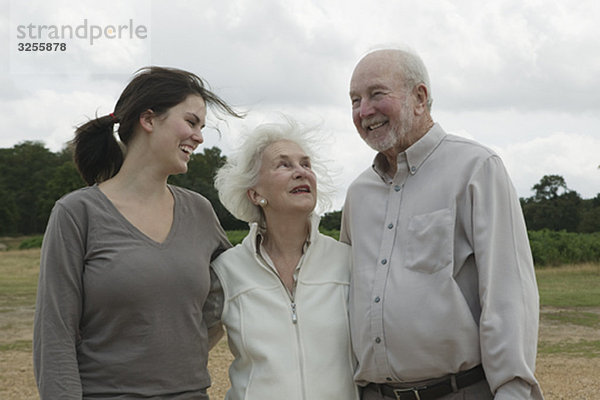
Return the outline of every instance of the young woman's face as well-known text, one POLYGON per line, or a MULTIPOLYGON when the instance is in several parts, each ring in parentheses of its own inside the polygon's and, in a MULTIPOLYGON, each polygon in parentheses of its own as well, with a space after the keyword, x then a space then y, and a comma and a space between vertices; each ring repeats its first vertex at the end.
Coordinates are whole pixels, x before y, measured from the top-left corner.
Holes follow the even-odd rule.
POLYGON ((275 212, 286 213, 299 212, 308 214, 315 208, 317 196, 316 176, 311 167, 311 160, 297 143, 287 140, 281 140, 268 146, 263 153, 258 183, 252 192, 254 196, 253 201, 257 202, 262 198, 267 199, 267 205, 264 209, 268 219, 268 213, 275 212))
POLYGON ((187 172, 187 165, 194 150, 203 142, 202 129, 204 128, 206 119, 206 104, 202 97, 195 95, 190 95, 182 102, 168 110, 166 114, 153 119, 153 134, 152 141, 153 153, 159 155, 158 160, 164 164, 168 174, 178 174, 187 172))

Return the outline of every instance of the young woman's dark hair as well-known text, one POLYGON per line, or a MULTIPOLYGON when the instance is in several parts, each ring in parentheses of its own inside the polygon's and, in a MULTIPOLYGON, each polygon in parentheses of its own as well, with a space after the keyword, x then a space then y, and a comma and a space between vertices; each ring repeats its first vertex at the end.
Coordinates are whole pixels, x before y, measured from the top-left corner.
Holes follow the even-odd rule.
POLYGON ((74 143, 74 159, 78 169, 84 180, 90 185, 104 181, 114 176, 119 170, 123 162, 123 153, 119 144, 114 135, 114 124, 119 123, 118 134, 120 139, 123 144, 127 145, 132 136, 141 114, 147 110, 151 110, 158 116, 165 113, 172 107, 186 100, 189 95, 197 95, 203 98, 207 106, 229 115, 239 118, 243 116, 237 112, 223 100, 207 88, 207 84, 198 76, 192 73, 178 69, 152 66, 141 69, 126 87, 117 102, 113 113, 88 121, 77 128, 74 143))

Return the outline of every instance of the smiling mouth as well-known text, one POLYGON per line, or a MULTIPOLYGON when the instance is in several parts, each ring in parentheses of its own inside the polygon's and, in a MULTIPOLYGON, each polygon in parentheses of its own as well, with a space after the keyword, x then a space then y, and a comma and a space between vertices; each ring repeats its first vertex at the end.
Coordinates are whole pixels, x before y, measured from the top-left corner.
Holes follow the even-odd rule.
POLYGON ((193 147, 186 145, 180 145, 179 148, 185 153, 189 155, 191 155, 193 152, 193 147))
POLYGON ((372 131, 377 129, 386 124, 387 124, 387 121, 382 121, 384 122, 380 122, 365 126, 368 131, 372 131))

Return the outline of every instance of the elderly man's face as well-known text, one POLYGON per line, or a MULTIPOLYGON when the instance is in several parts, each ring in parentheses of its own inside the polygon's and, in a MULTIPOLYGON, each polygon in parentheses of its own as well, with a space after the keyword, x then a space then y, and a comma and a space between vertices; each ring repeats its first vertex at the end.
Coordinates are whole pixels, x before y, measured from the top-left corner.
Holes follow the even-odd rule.
POLYGON ((360 135, 370 147, 380 152, 384 152, 395 149, 412 129, 414 121, 413 104, 413 97, 406 91, 400 72, 389 55, 385 53, 373 53, 362 59, 356 67, 352 76, 350 87, 350 96, 352 103, 353 122, 360 135))

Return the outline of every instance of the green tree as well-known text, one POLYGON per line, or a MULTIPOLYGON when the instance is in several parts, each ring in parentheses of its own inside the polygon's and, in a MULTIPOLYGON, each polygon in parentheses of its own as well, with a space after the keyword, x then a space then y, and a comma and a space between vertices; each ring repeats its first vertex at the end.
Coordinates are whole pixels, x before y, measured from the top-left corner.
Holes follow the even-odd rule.
MULTIPOLYGON (((73 160, 69 157, 51 171, 49 171, 49 177, 43 190, 43 193, 39 201, 40 213, 40 218, 48 219, 55 202, 64 195, 79 188, 86 186, 86 183, 81 176, 78 171, 73 160)), ((59 153, 59 159, 63 159, 62 153, 59 153)))
POLYGON ((0 235, 3 236, 18 234, 18 229, 19 211, 13 194, 3 188, 0 191, 0 235))
POLYGON ((576 232, 579 226, 581 217, 581 207, 582 199, 578 193, 569 189, 563 177, 558 175, 546 175, 536 184, 531 188, 535 193, 533 197, 521 200, 524 216, 529 230, 534 230, 549 229, 554 231, 563 230, 571 232, 576 232))
POLYGON ((547 200, 551 200, 557 198, 559 190, 562 189, 563 193, 569 192, 569 190, 563 177, 559 175, 544 175, 538 184, 535 184, 532 189, 535 193, 534 197, 536 201, 547 200))
POLYGON ((341 224, 341 219, 342 211, 335 211, 331 212, 325 213, 321 219, 320 226, 322 229, 331 230, 340 230, 341 224))
POLYGON ((28 234, 43 232, 48 217, 41 212, 41 194, 50 174, 57 163, 58 157, 39 142, 26 141, 16 145, 10 149, 3 149, 0 158, 0 189, 9 195, 5 195, 8 206, 2 205, 5 215, 9 218, 16 218, 15 233, 28 234), (16 205, 16 211, 11 204, 16 205))
POLYGON ((584 233, 600 232, 600 192, 595 198, 582 201, 581 216, 578 231, 584 233))

